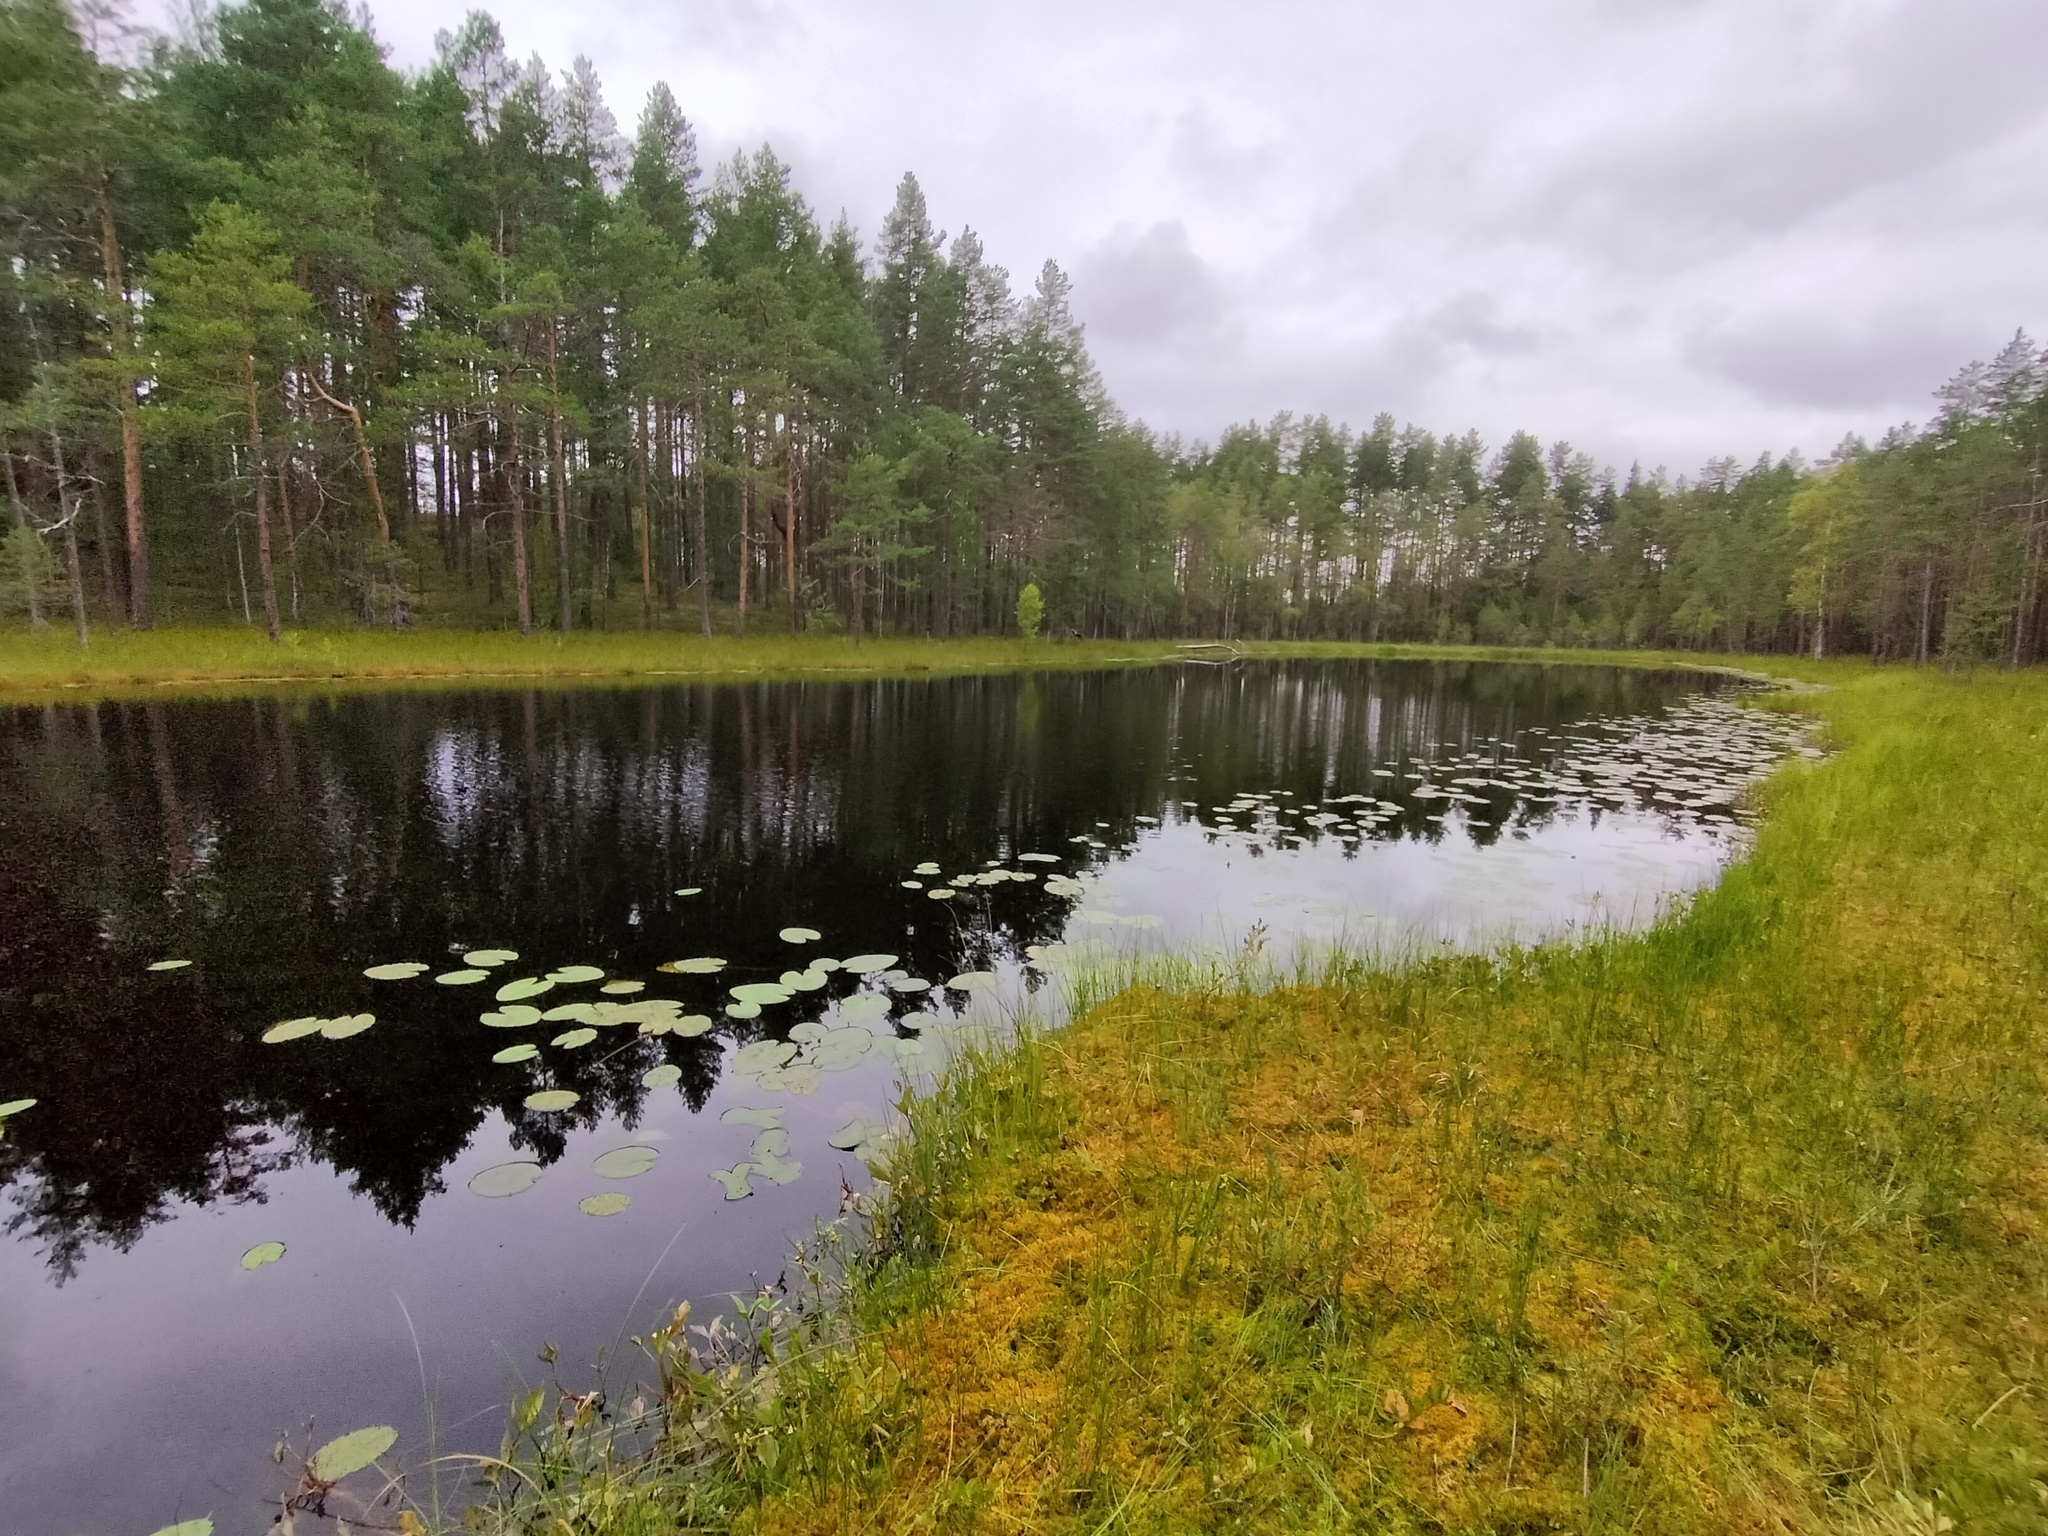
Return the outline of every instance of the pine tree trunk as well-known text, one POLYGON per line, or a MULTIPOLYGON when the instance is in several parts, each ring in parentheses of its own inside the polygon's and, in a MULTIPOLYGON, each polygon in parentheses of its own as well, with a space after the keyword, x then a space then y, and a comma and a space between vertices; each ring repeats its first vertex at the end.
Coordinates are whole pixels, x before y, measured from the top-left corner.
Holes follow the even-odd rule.
POLYGON ((566 635, 572 629, 572 601, 570 544, 568 526, 566 472, 557 360, 557 326, 551 318, 548 334, 548 355, 550 402, 550 473, 556 532, 560 630, 566 635))
POLYGON ((522 460, 516 410, 510 425, 508 444, 507 479, 512 519, 515 597, 518 628, 522 636, 531 635, 532 615, 524 521, 525 507, 522 460))
POLYGON ((121 271, 120 251, 103 167, 99 187, 100 240, 116 364, 115 393, 122 445, 124 507, 128 570, 129 622, 134 629, 145 630, 151 627, 149 566, 146 539, 139 436, 139 412, 135 396, 132 331, 121 271))
POLYGON ((268 509, 268 478, 263 462, 264 450, 255 380, 253 355, 245 351, 243 365, 245 398, 257 534, 259 577, 268 638, 273 644, 280 640, 279 613, 276 594, 268 509))
POLYGON ((77 548, 75 524, 76 510, 71 501, 63 441, 55 406, 53 402, 50 407, 49 427, 52 449, 52 467, 56 483, 61 527, 63 531, 67 573, 77 639, 82 648, 90 643, 84 591, 77 548))
POLYGON ((785 541, 786 589, 789 612, 788 619, 791 634, 798 630, 796 565, 797 555, 797 510, 795 482, 793 421, 786 417, 785 442, 785 500, 786 504, 785 541))
POLYGON ((749 597, 751 508, 753 481, 750 443, 743 432, 741 462, 738 557, 738 599, 735 634, 736 638, 744 638, 749 597))
POLYGON ((701 632, 704 639, 712 639, 711 596, 711 571, 708 548, 708 495, 704 457, 705 443, 702 390, 696 397, 692 429, 693 461, 696 503, 695 528, 701 632))
POLYGON ((649 498, 647 454, 649 449, 646 408, 643 402, 637 414, 636 470, 637 476, 641 582, 643 605, 643 628, 652 628, 651 509, 649 498))
MULTIPOLYGON (((32 629, 41 630, 48 627, 48 620, 43 616, 38 581, 38 561, 25 545, 25 559, 31 562, 24 567, 25 598, 32 629)), ((16 478, 11 449, 0 446, 0 455, 4 455, 6 480, 10 506, 17 526, 21 531, 34 537, 16 478)))

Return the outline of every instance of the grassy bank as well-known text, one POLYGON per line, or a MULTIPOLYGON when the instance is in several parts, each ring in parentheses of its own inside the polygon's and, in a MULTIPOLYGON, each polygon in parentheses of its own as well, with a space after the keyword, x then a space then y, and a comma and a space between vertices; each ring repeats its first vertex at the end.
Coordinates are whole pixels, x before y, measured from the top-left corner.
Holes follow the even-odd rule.
POLYGON ((2038 1531, 2047 1515, 2048 1131, 2041 973, 2048 956, 2048 679, 1860 671, 1799 702, 1823 716, 1838 756, 1779 778, 1753 858, 1655 932, 1585 946, 1381 969, 1339 964, 1302 986, 1122 992, 1065 1029, 968 1069, 912 1111, 917 1130, 874 1251, 840 1307, 786 1322, 754 1377, 653 1340, 665 1385, 642 1404, 658 1448, 629 1460, 589 1404, 533 1421, 488 1527, 633 1535, 682 1529, 769 1531, 2038 1531))
MULTIPOLYGON (((251 628, 164 627, 150 632, 103 631, 83 650, 66 633, 0 630, 0 701, 218 694, 284 685, 361 686, 453 680, 483 684, 586 683, 610 680, 955 675, 1037 668, 1080 668, 1156 662, 1181 653, 1169 642, 882 638, 857 642, 845 635, 724 637, 709 640, 667 631, 519 635, 510 631, 415 630, 401 634, 367 629, 289 631, 275 647, 251 628)), ((1726 658, 1645 652, 1608 653, 1282 642, 1246 644, 1240 655, 1371 655, 1389 658, 1603 662, 1636 666, 1711 664, 1726 658)))

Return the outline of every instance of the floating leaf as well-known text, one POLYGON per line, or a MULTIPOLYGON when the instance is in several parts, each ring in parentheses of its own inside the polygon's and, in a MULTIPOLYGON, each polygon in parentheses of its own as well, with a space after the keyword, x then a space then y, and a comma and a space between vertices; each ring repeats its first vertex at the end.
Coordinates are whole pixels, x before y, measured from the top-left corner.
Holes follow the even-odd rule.
POLYGON ((995 973, 987 971, 975 971, 962 973, 951 978, 946 984, 951 989, 966 991, 985 990, 998 986, 998 978, 995 973))
POLYGON ((815 990, 823 987, 827 979, 826 972, 808 969, 802 972, 792 971, 785 971, 779 979, 782 986, 793 990, 815 990))
POLYGON ((912 873, 920 875, 935 875, 941 873, 941 867, 937 862, 926 861, 914 866, 912 873))
POLYGON ((610 1191, 585 1197, 579 1203, 579 1208, 584 1214, 594 1217, 607 1217, 622 1213, 631 1205, 630 1197, 622 1192, 610 1191))
POLYGON ((703 887, 690 887, 675 890, 674 894, 678 896, 687 897, 694 896, 702 892, 703 887))
POLYGON ((910 879, 900 882, 901 888, 912 890, 923 890, 924 886, 921 880, 910 879))
POLYGON ((557 1005, 540 1014, 543 1021, 552 1022, 574 1021, 579 1023, 594 1024, 601 1022, 596 1005, 587 1002, 557 1005))
POLYGON ((816 1091, 822 1080, 819 1066, 806 1062, 799 1062, 759 1074, 756 1079, 759 1086, 765 1090, 786 1092, 798 1095, 807 1095, 816 1091))
POLYGON ((514 1161, 485 1168, 471 1178, 467 1186, 471 1193, 488 1198, 506 1198, 530 1189, 545 1171, 540 1164, 529 1161, 514 1161))
POLYGON ((412 979, 425 972, 429 967, 423 962, 406 961, 380 964, 367 968, 363 973, 367 978, 379 980, 405 980, 412 979))
POLYGON ((284 1256, 286 1248, 282 1242, 268 1241, 254 1246, 241 1255, 240 1266, 244 1271, 251 1271, 275 1262, 284 1256))
POLYGON ((162 972, 185 968, 193 963, 187 959, 167 959, 149 964, 146 969, 152 972, 162 972))
POLYGON ((314 1453, 310 1467, 312 1474, 323 1482, 334 1482, 370 1466, 396 1443, 398 1433, 391 1427, 383 1426, 358 1430, 331 1441, 314 1453))
POLYGON ((686 1015, 675 1022, 672 1032, 679 1036, 686 1037, 700 1036, 709 1032, 714 1022, 708 1015, 686 1015))
POLYGON ((867 975, 888 969, 896 964, 898 957, 892 954, 865 954, 855 956, 843 962, 842 968, 848 972, 858 975, 867 975))
POLYGON ((265 1030, 260 1037, 262 1042, 268 1044, 281 1043, 319 1033, 328 1020, 318 1016, 307 1016, 277 1023, 265 1030))
POLYGON ((805 1021, 793 1027, 788 1034, 790 1039, 801 1044, 822 1040, 830 1032, 829 1027, 818 1021, 805 1021))
POLYGON ((901 993, 910 993, 931 990, 932 983, 922 977, 897 977, 891 979, 888 983, 892 990, 901 993))
POLYGON ((202 1517, 161 1528, 151 1536, 214 1536, 214 1524, 210 1517, 202 1517))
POLYGON ((680 1081, 682 1074, 682 1068, 674 1063, 664 1063, 653 1068, 643 1075, 641 1080, 644 1087, 651 1089, 672 1085, 680 1081))
POLYGON ((602 968, 585 964, 579 964, 559 968, 547 974, 546 980, 559 985, 575 985, 603 979, 604 973, 602 968))
POLYGON ((789 1061, 796 1053, 796 1046, 789 1041, 769 1039, 751 1043, 735 1053, 732 1062, 733 1071, 744 1073, 753 1073, 778 1067, 789 1061))
POLYGON ((958 893, 950 887, 939 887, 928 890, 926 894, 929 899, 942 900, 948 900, 955 899, 958 893))
POLYGON ((804 1170, 800 1161, 786 1160, 777 1156, 757 1158, 755 1166, 759 1172, 777 1184, 786 1185, 795 1181, 804 1170))
POLYGON ((658 1149, 648 1146, 630 1145, 601 1154, 594 1162, 593 1169, 601 1177, 609 1179, 625 1179, 639 1176, 652 1169, 660 1155, 658 1149))
POLYGON ((526 1004, 512 1004, 500 1009, 483 1013, 480 1017, 482 1023, 493 1028, 516 1028, 529 1026, 542 1020, 541 1010, 526 1004))
POLYGON ((778 1126, 762 1130, 754 1139, 749 1154, 756 1159, 771 1158, 785 1155, 789 1149, 789 1138, 786 1130, 778 1126))
POLYGON ((530 1042, 522 1042, 493 1053, 492 1062, 499 1064, 512 1064, 534 1059, 538 1056, 538 1047, 530 1042))
POLYGON ((741 1162, 731 1168, 711 1170, 709 1176, 721 1183, 725 1190, 724 1198, 729 1201, 747 1198, 753 1193, 748 1177, 758 1169, 750 1162, 741 1162))
POLYGON ((1025 852, 1017 856, 1020 861, 1052 864, 1060 862, 1060 856, 1039 852, 1025 852))
POLYGON ((724 968, 727 962, 723 958, 707 957, 694 957, 670 962, 659 967, 664 972, 683 974, 714 974, 724 968))
POLYGON ((793 944, 803 944, 821 941, 822 935, 818 930, 799 926, 791 926, 780 930, 780 939, 793 944))
POLYGON ((851 1151, 866 1142, 871 1142, 882 1133, 883 1128, 874 1124, 863 1117, 857 1117, 828 1138, 829 1145, 837 1149, 851 1151))
POLYGON ((781 983, 746 983, 732 988, 731 995, 740 1002, 766 1005, 787 1002, 792 995, 792 989, 781 983))
POLYGON ((735 1106, 724 1111, 720 1118, 721 1123, 747 1125, 761 1130, 782 1126, 786 1111, 779 1107, 749 1107, 735 1106))
POLYGON ((725 1006, 723 1010, 726 1015, 734 1019, 745 1020, 760 1017, 761 1005, 753 1002, 737 1002, 725 1006))
POLYGON ((847 1071, 872 1051, 876 1037, 864 1029, 850 1027, 833 1030, 814 1047, 809 1061, 823 1071, 847 1071))
POLYGON ((437 983, 444 985, 465 985, 477 983, 487 979, 488 971, 481 969, 465 969, 441 973, 434 978, 437 983))
POLYGON ((592 1042, 597 1038, 596 1029, 585 1027, 564 1032, 556 1037, 549 1043, 553 1046, 566 1049, 579 1048, 592 1042))
POLYGON ((33 1096, 0 1102, 0 1120, 3 1120, 35 1106, 40 1101, 33 1096))
POLYGON ((463 957, 466 964, 474 967, 491 968, 517 960, 519 956, 518 952, 507 949, 481 949, 466 953, 463 957))
POLYGON ((838 1006, 839 1015, 850 1023, 882 1018, 888 1014, 891 1006, 889 999, 879 994, 861 993, 841 1000, 838 1006))
POLYGON ((501 1002, 515 1001, 539 995, 551 990, 555 984, 553 980, 546 978, 525 977, 508 983, 500 987, 496 993, 497 1000, 501 1002))
POLYGON ((617 980, 604 983, 599 989, 601 993, 614 996, 636 994, 644 990, 646 983, 635 980, 617 980))
POLYGON ((580 1101, 580 1093, 563 1089, 537 1091, 524 1099, 525 1107, 534 1111, 547 1112, 567 1111, 580 1101))
POLYGON ((323 1037, 330 1040, 346 1039, 366 1031, 375 1023, 375 1015, 367 1012, 325 1020, 319 1031, 323 1037))

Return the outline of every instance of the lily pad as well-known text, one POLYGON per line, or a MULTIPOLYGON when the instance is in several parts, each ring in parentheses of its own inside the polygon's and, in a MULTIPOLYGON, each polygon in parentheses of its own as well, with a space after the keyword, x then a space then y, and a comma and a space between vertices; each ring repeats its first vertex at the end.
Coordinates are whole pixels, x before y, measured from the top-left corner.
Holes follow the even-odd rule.
POLYGON ((732 1062, 733 1071, 744 1073, 754 1073, 778 1067, 789 1061, 796 1053, 797 1046, 785 1040, 768 1039, 751 1043, 735 1053, 732 1062))
POLYGON ((805 944, 821 941, 822 935, 819 930, 798 926, 791 926, 780 930, 779 936, 786 942, 794 944, 805 944))
POLYGON ((660 1155, 658 1149, 648 1146, 630 1145, 604 1153, 594 1160, 593 1169, 601 1177, 609 1179, 625 1179, 639 1176, 652 1169, 660 1155))
POLYGON ((370 1466, 390 1449, 397 1439, 397 1431, 388 1425, 358 1430, 329 1442, 314 1453, 310 1466, 311 1473, 323 1482, 334 1482, 370 1466))
POLYGON ((959 893, 950 887, 937 887, 927 891, 926 894, 929 899, 942 900, 951 900, 956 898, 959 893))
POLYGON ((597 1038, 596 1029, 584 1027, 564 1032, 557 1036, 549 1043, 553 1046, 566 1049, 579 1048, 589 1044, 597 1038))
POLYGON ((426 971, 429 967, 423 962, 406 961, 385 963, 366 968, 363 973, 367 978, 379 980, 407 980, 415 978, 426 971))
POLYGON ((600 992, 607 995, 618 996, 636 994, 644 990, 646 983, 635 980, 616 980, 604 983, 600 988, 600 992))
POLYGON ((992 989, 998 985, 998 978, 993 972, 985 971, 964 972, 951 978, 946 984, 951 989, 969 991, 992 989))
POLYGON ((657 968, 665 972, 681 974, 714 974, 723 969, 727 963, 723 958, 709 957, 693 957, 667 963, 657 968))
POLYGON ((828 1138, 829 1145, 840 1150, 852 1150, 875 1139, 883 1133, 883 1128, 869 1121, 864 1117, 857 1117, 828 1138))
POLYGON ((268 1241, 254 1246, 241 1255, 240 1266, 244 1271, 251 1271, 275 1262, 284 1256, 286 1248, 282 1242, 268 1241))
POLYGON ((593 1025, 601 1022, 594 1004, 585 1002, 556 1005, 541 1013, 542 1021, 553 1022, 570 1021, 593 1025))
POLYGON ((888 982, 891 989, 900 993, 928 992, 933 984, 923 977, 906 976, 893 978, 888 982))
POLYGON ((675 890, 674 894, 678 896, 689 897, 701 894, 703 887, 689 887, 675 890))
POLYGON ((33 1097, 26 1097, 0 1102, 0 1120, 3 1120, 35 1106, 40 1101, 33 1097))
POLYGON ((679 1082, 682 1075, 681 1067, 673 1063, 664 1063, 653 1068, 644 1074, 641 1079, 643 1086, 651 1089, 669 1086, 679 1082))
POLYGON ((1019 861, 1052 864, 1060 862, 1060 856, 1039 852, 1028 852, 1017 855, 1019 861))
POLYGON ((263 1043, 270 1044, 281 1043, 319 1033, 328 1020, 318 1016, 308 1016, 280 1022, 271 1026, 263 1032, 260 1038, 263 1043))
POLYGON ((942 868, 938 863, 930 861, 924 861, 913 867, 913 873, 920 875, 935 875, 941 873, 942 868))
POLYGON ((801 1162, 776 1156, 756 1158, 755 1166, 760 1173, 777 1184, 786 1185, 794 1182, 802 1174, 803 1166, 801 1162))
POLYGON ((466 964, 473 967, 491 968, 517 960, 519 956, 518 952, 507 949, 482 949, 465 953, 463 957, 466 964))
POLYGON ((815 1092, 822 1081, 820 1066, 809 1062, 796 1062, 759 1074, 755 1080, 763 1090, 786 1092, 797 1095, 807 1095, 815 1092))
POLYGON ((524 1192, 540 1178, 544 1170, 540 1164, 529 1161, 514 1161, 485 1168, 472 1177, 467 1186, 471 1193, 488 1198, 504 1198, 524 1192))
POLYGON ((823 987, 828 979, 825 972, 808 969, 804 971, 785 971, 779 979, 781 985, 792 990, 815 990, 823 987))
POLYGON ((487 970, 472 968, 441 973, 434 978, 437 983, 444 985, 465 985, 474 984, 486 980, 489 974, 487 970))
POLYGON ((890 1000, 880 994, 862 993, 842 999, 838 1005, 839 1016, 850 1023, 878 1019, 886 1016, 890 1010, 890 1000))
POLYGON ((523 1102, 528 1109, 541 1112, 559 1112, 568 1110, 580 1101, 580 1094, 571 1090, 556 1089, 538 1091, 527 1096, 523 1102))
POLYGON ((895 965, 898 957, 892 954, 865 954, 855 956, 843 962, 842 968, 851 974, 866 975, 886 970, 895 965))
POLYGON ((708 1033, 714 1022, 708 1015, 685 1015, 674 1023, 672 1032, 681 1037, 695 1037, 708 1033))
POLYGON ((788 1001, 792 995, 792 989, 780 983, 764 983, 743 984, 732 988, 731 995, 740 1002, 765 1005, 776 1004, 788 1001))
POLYGON ((778 1126, 762 1130, 754 1139, 749 1154, 757 1160, 766 1157, 776 1157, 786 1155, 789 1149, 789 1139, 787 1130, 778 1126))
POLYGON ((793 1027, 788 1034, 790 1039, 801 1044, 812 1043, 823 1039, 830 1032, 829 1027, 819 1021, 807 1020, 793 1027))
POLYGON ((541 1010, 526 1004, 512 1004, 497 1010, 485 1012, 480 1016, 481 1022, 487 1026, 497 1028, 516 1028, 529 1026, 543 1020, 541 1010))
POLYGON ((728 1017, 740 1020, 746 1020, 760 1017, 761 1005, 753 1002, 737 1002, 725 1006, 723 1010, 728 1017))
POLYGON ((721 1123, 746 1125, 761 1129, 780 1127, 784 1122, 786 1111, 779 1107, 753 1107, 735 1106, 724 1111, 720 1118, 721 1123))
POLYGON ((753 1163, 741 1162, 730 1169, 712 1169, 709 1175, 723 1186, 725 1200, 732 1201, 747 1198, 753 1193, 748 1177, 758 1170, 753 1163))
POLYGON ((538 1056, 538 1047, 530 1042, 522 1042, 493 1053, 492 1062, 499 1064, 512 1064, 534 1059, 538 1056))
POLYGON ((368 1030, 375 1022, 375 1015, 368 1013, 355 1014, 326 1020, 319 1031, 323 1037, 330 1040, 346 1039, 368 1030))
POLYGON ((545 980, 558 985, 572 985, 601 980, 605 974, 602 968, 585 964, 578 964, 559 968, 549 973, 545 980))
POLYGON ((501 1002, 517 1001, 543 994, 553 988, 555 982, 548 978, 525 977, 500 986, 496 993, 497 1000, 501 1002))
POLYGON ((924 886, 922 881, 913 879, 901 881, 900 887, 909 890, 923 890, 924 886))
POLYGON ((193 963, 187 959, 167 959, 149 964, 146 969, 152 972, 162 972, 185 968, 193 963))
POLYGON ((610 1191, 585 1197, 579 1203, 579 1208, 584 1214, 594 1217, 606 1217, 620 1214, 631 1205, 630 1197, 622 1192, 610 1191))

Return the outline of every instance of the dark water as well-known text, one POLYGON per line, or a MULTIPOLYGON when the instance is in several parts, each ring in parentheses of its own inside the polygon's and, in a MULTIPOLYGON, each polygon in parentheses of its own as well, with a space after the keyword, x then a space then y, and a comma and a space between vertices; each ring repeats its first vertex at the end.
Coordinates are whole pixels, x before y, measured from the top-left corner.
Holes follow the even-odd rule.
MULTIPOLYGON (((543 1341, 577 1366, 685 1296, 703 1305, 777 1272, 788 1249, 864 1170, 828 1138, 857 1117, 883 1121, 922 1034, 932 1061, 967 994, 906 984, 989 969, 1015 990, 1042 983, 1024 950, 1065 939, 1229 948, 1257 923, 1265 936, 1403 943, 1648 916, 1667 895, 1710 879, 1734 845, 1733 792, 1782 746, 1697 677, 1568 669, 1288 663, 937 681, 269 697, 233 702, 65 706, 0 713, 0 1102, 33 1096, 0 1142, 0 1527, 29 1536, 119 1535, 210 1512, 224 1534, 265 1527, 277 1436, 391 1422, 417 1457, 431 1400, 445 1445, 494 1446, 509 1384, 534 1378, 543 1341), (716 1021, 695 1038, 605 1027, 588 1046, 549 1046, 566 1024, 485 1028, 498 984, 585 964, 716 1021), (874 1035, 874 1050, 836 1071, 768 1088, 729 1069, 736 1047, 826 1012, 874 1035), (709 1171, 748 1159, 758 1129, 719 1118, 732 1106, 780 1106, 797 1175, 731 1202, 709 1171), (879 977, 846 974, 750 1020, 726 1016, 730 987, 865 951, 898 957, 879 977), (260 1040, 280 1019, 363 1012, 377 1023, 347 1039, 260 1040), (470 1193, 474 1174, 511 1159, 547 1169, 533 1189, 505 1200, 470 1193), (479 947, 520 953, 478 986, 434 982, 479 947), (656 1149, 651 1173, 608 1182, 591 1162, 626 1144, 656 1149), (929 888, 994 864, 1041 878, 969 884, 939 901, 929 888), (364 968, 410 958, 431 968, 416 980, 372 981, 364 968), (692 955, 726 959, 718 975, 661 973, 656 966, 692 955), (566 1114, 524 1106, 541 1086, 581 1095, 566 1114), (899 1023, 845 1006, 855 989, 886 996, 899 1023), (578 1201, 614 1189, 632 1206, 599 1220, 578 1201), (280 1261, 245 1272, 241 1255, 264 1241, 286 1245, 280 1261), (492 1053, 526 1039, 536 1059, 496 1065, 492 1053)), ((562 984, 533 1006, 598 998, 594 983, 562 984)))

